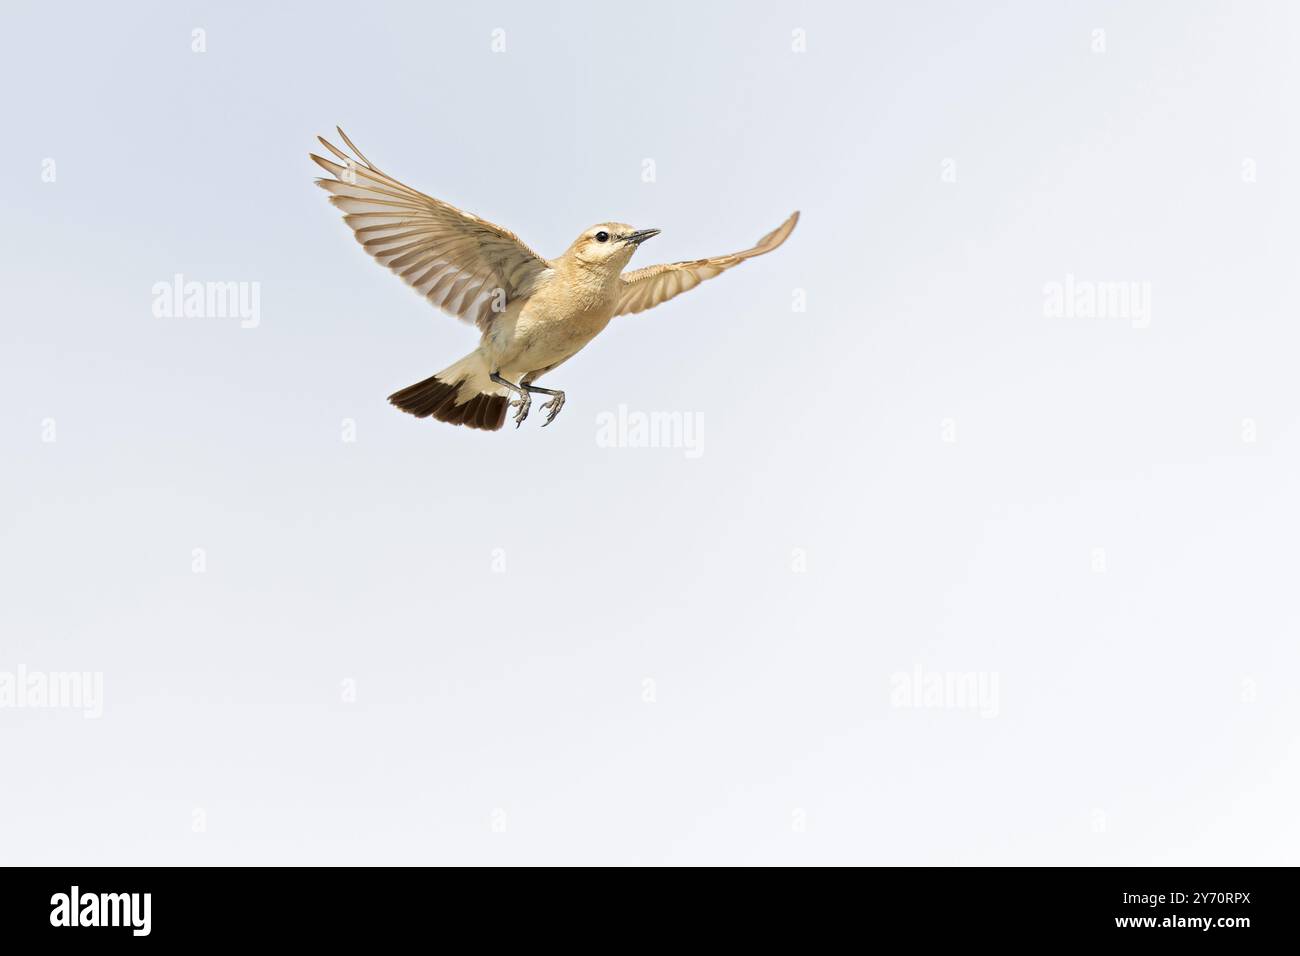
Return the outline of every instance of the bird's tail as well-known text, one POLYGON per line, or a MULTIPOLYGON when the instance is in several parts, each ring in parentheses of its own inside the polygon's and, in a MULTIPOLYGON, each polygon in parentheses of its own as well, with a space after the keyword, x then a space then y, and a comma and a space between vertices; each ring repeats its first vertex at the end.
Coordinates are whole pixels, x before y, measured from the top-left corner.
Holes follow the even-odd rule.
POLYGON ((487 361, 478 349, 434 376, 389 395, 389 401, 398 408, 418 417, 433 417, 443 422, 488 430, 497 430, 502 427, 508 410, 508 397, 501 394, 502 388, 490 380, 487 361))

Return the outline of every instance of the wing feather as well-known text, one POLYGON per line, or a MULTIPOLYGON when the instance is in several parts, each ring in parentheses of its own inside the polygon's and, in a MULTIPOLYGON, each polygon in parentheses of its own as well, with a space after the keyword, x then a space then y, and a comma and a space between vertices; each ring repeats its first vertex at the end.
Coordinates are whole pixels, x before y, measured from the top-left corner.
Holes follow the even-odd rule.
POLYGON ((727 255, 691 261, 656 265, 624 273, 622 290, 614 315, 637 313, 653 307, 697 286, 746 260, 772 251, 784 243, 796 225, 800 214, 796 211, 782 224, 759 240, 752 248, 727 255))
POLYGON ((340 128, 337 132, 352 155, 319 136, 319 141, 340 163, 311 153, 311 159, 332 176, 314 180, 326 191, 363 248, 378 262, 390 269, 437 307, 486 329, 497 309, 516 299, 529 295, 548 272, 551 265, 508 230, 406 186, 373 165, 340 128))

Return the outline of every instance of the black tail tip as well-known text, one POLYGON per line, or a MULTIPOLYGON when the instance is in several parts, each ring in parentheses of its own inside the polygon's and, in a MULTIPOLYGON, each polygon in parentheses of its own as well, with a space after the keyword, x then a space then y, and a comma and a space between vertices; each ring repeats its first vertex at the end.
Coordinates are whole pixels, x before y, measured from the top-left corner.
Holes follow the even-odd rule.
POLYGON ((483 392, 460 404, 455 403, 461 385, 443 382, 434 376, 389 395, 388 401, 401 410, 420 418, 431 417, 450 424, 485 430, 499 430, 503 425, 508 409, 508 398, 483 392))

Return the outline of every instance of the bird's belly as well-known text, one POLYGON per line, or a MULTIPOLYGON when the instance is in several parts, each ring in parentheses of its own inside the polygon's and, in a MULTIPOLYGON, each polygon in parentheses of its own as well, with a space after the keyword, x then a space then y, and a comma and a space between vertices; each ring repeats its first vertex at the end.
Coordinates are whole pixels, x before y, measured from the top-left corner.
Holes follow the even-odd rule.
POLYGON ((506 378, 514 380, 519 376, 553 367, 578 352, 606 327, 610 319, 608 315, 587 312, 565 315, 543 313, 531 314, 525 309, 517 320, 508 346, 502 352, 500 363, 501 372, 506 378))

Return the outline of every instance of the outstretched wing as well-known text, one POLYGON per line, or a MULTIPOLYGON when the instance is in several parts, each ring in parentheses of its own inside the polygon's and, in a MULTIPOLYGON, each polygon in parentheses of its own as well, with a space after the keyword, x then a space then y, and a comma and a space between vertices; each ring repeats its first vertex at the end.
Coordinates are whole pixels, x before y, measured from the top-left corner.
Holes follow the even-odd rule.
POLYGON ((331 194, 330 201, 344 212, 344 219, 366 251, 381 264, 388 267, 438 308, 485 328, 492 316, 512 300, 530 294, 550 265, 510 231, 402 184, 370 163, 341 129, 337 130, 353 156, 322 138, 317 138, 343 165, 311 153, 311 158, 334 178, 317 178, 316 183, 331 194))
POLYGON ((640 312, 660 304, 698 285, 747 259, 767 253, 779 247, 793 231, 799 217, 797 210, 776 229, 765 236, 752 248, 728 255, 691 261, 657 265, 627 272, 622 275, 623 285, 614 315, 640 312))

